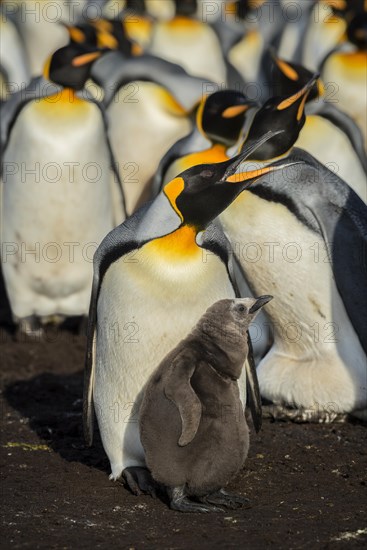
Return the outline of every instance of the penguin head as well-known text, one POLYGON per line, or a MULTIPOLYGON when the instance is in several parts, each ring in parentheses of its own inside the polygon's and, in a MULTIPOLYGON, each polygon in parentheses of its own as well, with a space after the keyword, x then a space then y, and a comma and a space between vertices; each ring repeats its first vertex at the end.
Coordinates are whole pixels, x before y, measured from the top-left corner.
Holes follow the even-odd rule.
POLYGON ((248 186, 262 176, 295 163, 285 161, 283 165, 269 166, 253 171, 237 172, 238 167, 259 147, 274 136, 275 132, 269 132, 244 149, 240 154, 226 161, 220 163, 196 165, 186 170, 165 185, 162 192, 168 200, 172 208, 179 217, 182 225, 194 226, 198 232, 203 229, 213 220, 248 186))
POLYGON ((112 50, 118 50, 127 57, 130 57, 134 52, 134 46, 131 40, 128 38, 123 20, 119 19, 97 19, 94 23, 97 33, 97 43, 100 48, 104 48, 112 50))
POLYGON ((197 111, 197 125, 202 134, 211 141, 215 143, 222 143, 228 147, 234 144, 238 140, 243 124, 246 112, 253 104, 240 92, 232 90, 222 90, 214 93, 203 99, 197 111))
MULTIPOLYGON (((304 86, 312 80, 314 73, 310 71, 302 65, 286 61, 278 57, 272 49, 270 52, 272 64, 271 75, 271 80, 274 96, 285 96, 296 93, 304 86)), ((309 91, 306 102, 316 99, 324 94, 324 87, 320 78, 317 78, 309 91)))
POLYGON ((215 342, 216 348, 224 351, 228 360, 224 361, 221 357, 211 363, 211 366, 221 374, 226 376, 236 381, 241 374, 243 364, 248 352, 248 345, 247 332, 251 323, 254 319, 262 307, 273 298, 269 294, 258 298, 249 298, 223 299, 216 302, 208 308, 198 325, 200 335, 203 340, 215 342))
POLYGON ((314 75, 305 86, 295 93, 288 97, 278 97, 270 98, 257 112, 254 117, 244 143, 246 145, 251 144, 252 140, 257 140, 270 128, 275 131, 282 130, 282 132, 275 135, 256 150, 256 160, 267 160, 275 158, 284 154, 294 145, 305 122, 304 108, 309 93, 317 80, 318 75, 314 75))
POLYGON ((359 50, 367 51, 367 12, 362 12, 364 13, 359 13, 353 18, 348 27, 347 32, 348 40, 357 46, 359 50))
POLYGON ((240 19, 245 20, 252 11, 261 8, 261 7, 265 0, 237 0, 234 4, 236 18, 240 19))
POLYGON ((177 18, 177 16, 184 17, 190 17, 195 16, 195 15, 197 11, 197 0, 175 0, 175 13, 177 18))
POLYGON ((94 61, 100 57, 102 53, 100 50, 85 47, 78 44, 70 44, 57 50, 46 64, 44 76, 53 82, 66 88, 70 88, 75 90, 79 90, 83 88, 89 76, 94 61))
POLYGON ((87 46, 93 47, 93 48, 97 47, 97 33, 96 28, 92 25, 88 23, 81 24, 75 25, 70 25, 63 23, 61 23, 66 29, 68 31, 70 43, 77 44, 81 44, 87 46))
POLYGON ((131 15, 144 15, 146 12, 146 7, 145 0, 126 0, 125 9, 125 10, 129 11, 131 15))

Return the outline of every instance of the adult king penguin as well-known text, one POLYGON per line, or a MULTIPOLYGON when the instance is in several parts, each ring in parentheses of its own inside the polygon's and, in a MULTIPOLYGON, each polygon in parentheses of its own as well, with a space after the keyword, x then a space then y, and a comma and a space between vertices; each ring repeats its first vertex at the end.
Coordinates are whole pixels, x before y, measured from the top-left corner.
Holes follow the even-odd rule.
POLYGON ((78 316, 87 314, 92 280, 92 255, 101 240, 122 218, 117 219, 112 195, 118 192, 116 180, 111 165, 111 154, 106 136, 105 123, 102 111, 94 102, 85 100, 77 94, 87 80, 92 63, 101 53, 73 44, 56 51, 46 66, 45 75, 52 82, 37 78, 34 84, 33 97, 26 94, 3 105, 4 115, 3 142, 5 151, 2 160, 3 184, 2 258, 5 283, 15 321, 22 321, 21 326, 26 331, 39 328, 39 321, 53 315, 78 316))
POLYGON ((366 369, 367 342, 366 337, 367 291, 366 265, 367 243, 367 207, 346 183, 304 151, 295 148, 286 159, 304 162, 294 173, 274 173, 271 178, 265 178, 243 192, 220 217, 225 233, 232 243, 236 243, 236 256, 253 293, 269 288, 276 298, 266 309, 274 328, 274 342, 270 350, 260 363, 257 369, 261 395, 274 403, 273 413, 300 420, 329 421, 347 413, 367 418, 366 369))
MULTIPOLYGON (((210 222, 254 179, 284 166, 269 167, 255 173, 234 174, 238 166, 254 148, 270 137, 266 135, 258 143, 244 151, 241 155, 223 163, 200 165, 189 169, 168 183, 154 201, 144 206, 106 237, 96 252, 94 259, 94 279, 89 318, 84 397, 84 423, 86 440, 91 445, 93 432, 93 407, 96 413, 103 444, 111 465, 111 479, 118 479, 126 468, 137 477, 137 484, 144 490, 144 480, 140 474, 144 471, 145 461, 138 431, 138 413, 145 385, 154 368, 196 323, 206 308, 219 299, 235 297, 235 291, 231 263, 231 253, 226 240, 219 226, 210 222)), ((254 405, 252 409, 256 426, 259 409, 256 394, 256 376, 249 363, 246 369, 254 405)))
POLYGON ((190 132, 192 126, 189 115, 200 101, 206 82, 202 79, 190 76, 179 66, 154 56, 144 54, 136 57, 125 58, 120 52, 115 51, 106 53, 93 67, 92 77, 105 91, 104 101, 109 123, 109 135, 113 152, 116 159, 125 194, 127 213, 131 214, 150 197, 150 184, 161 158, 176 141, 190 132))
MULTIPOLYGON (((196 127, 191 134, 177 142, 164 156, 159 166, 153 182, 153 191, 156 195, 161 189, 163 185, 185 170, 198 164, 222 162, 230 158, 227 150, 236 143, 240 135, 247 110, 255 105, 240 92, 233 90, 224 90, 213 93, 209 97, 204 97, 197 111, 196 122, 196 127)), ((258 317, 257 323, 250 328, 250 333, 254 338, 253 342, 255 361, 257 362, 263 356, 268 344, 268 333, 265 316, 263 314, 258 317)), ((239 281, 239 289, 242 296, 250 295, 250 290, 242 276, 239 281)))

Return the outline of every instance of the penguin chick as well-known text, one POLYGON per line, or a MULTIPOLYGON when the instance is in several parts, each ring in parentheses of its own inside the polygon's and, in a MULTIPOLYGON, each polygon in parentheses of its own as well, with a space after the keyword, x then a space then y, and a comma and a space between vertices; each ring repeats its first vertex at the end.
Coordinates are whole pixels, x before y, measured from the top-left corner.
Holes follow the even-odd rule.
POLYGON ((223 299, 210 306, 188 336, 183 340, 166 356, 148 381, 142 404, 140 418, 140 435, 145 453, 147 465, 155 481, 166 487, 171 509, 187 512, 221 511, 220 505, 231 508, 235 508, 247 501, 242 497, 228 494, 222 489, 244 464, 249 449, 249 432, 239 394, 238 382, 248 351, 246 334, 251 322, 262 307, 271 300, 272 296, 262 296, 258 298, 223 299), (188 498, 195 497, 195 502, 188 498))

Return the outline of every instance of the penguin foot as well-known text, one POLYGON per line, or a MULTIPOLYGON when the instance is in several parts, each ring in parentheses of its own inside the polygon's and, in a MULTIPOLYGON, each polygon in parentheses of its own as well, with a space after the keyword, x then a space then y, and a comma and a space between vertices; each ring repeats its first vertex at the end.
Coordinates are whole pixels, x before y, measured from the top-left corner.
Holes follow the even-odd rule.
POLYGON ((157 498, 157 494, 159 486, 153 479, 150 473, 146 468, 142 467, 128 467, 123 470, 122 475, 128 487, 134 495, 139 496, 143 494, 149 494, 152 498, 157 498))
POLYGON ((213 512, 224 512, 223 508, 214 505, 208 502, 195 502, 190 500, 185 493, 183 487, 176 487, 174 488, 167 488, 167 492, 169 497, 169 504, 171 509, 182 512, 206 513, 213 512))
POLYGON ((240 495, 235 494, 226 492, 224 489, 220 489, 220 490, 216 492, 206 496, 202 498, 202 501, 208 503, 216 505, 223 506, 229 509, 236 509, 249 504, 249 499, 240 495))
POLYGON ((292 421, 298 423, 322 423, 341 422, 339 423, 347 422, 348 418, 348 414, 338 412, 332 409, 323 408, 309 409, 295 408, 279 405, 271 404, 273 405, 267 405, 262 407, 262 416, 273 420, 286 421, 292 421))
POLYGON ((18 325, 16 333, 16 339, 19 341, 34 341, 41 340, 44 334, 44 330, 41 323, 39 318, 34 315, 30 315, 32 316, 25 317, 18 320, 18 325))

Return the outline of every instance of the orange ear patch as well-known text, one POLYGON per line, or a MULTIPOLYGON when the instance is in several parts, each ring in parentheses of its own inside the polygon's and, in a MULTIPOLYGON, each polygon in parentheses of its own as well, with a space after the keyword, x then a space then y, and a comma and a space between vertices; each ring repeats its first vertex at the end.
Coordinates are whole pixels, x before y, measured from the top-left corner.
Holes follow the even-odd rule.
POLYGON ((276 64, 277 64, 279 68, 285 76, 294 81, 295 81, 299 80, 299 76, 298 74, 289 64, 282 60, 278 59, 276 59, 276 64))
POLYGON ((116 38, 111 34, 109 32, 101 31, 103 32, 98 32, 98 43, 99 47, 105 47, 111 49, 117 49, 118 47, 118 42, 116 38))
POLYGON ((101 56, 101 52, 93 52, 91 53, 83 54, 74 58, 72 61, 72 66, 77 67, 82 66, 89 63, 93 61, 101 56))
POLYGON ((75 42, 80 43, 82 43, 86 41, 86 37, 84 32, 76 27, 70 26, 72 27, 67 27, 67 29, 69 33, 70 38, 75 42))
POLYGON ((232 106, 225 109, 221 114, 222 118, 232 118, 244 112, 248 109, 248 105, 235 105, 237 106, 232 106))
POLYGON ((176 200, 183 190, 185 185, 184 181, 181 177, 177 177, 172 180, 165 186, 163 190, 165 194, 169 200, 172 206, 183 222, 183 217, 181 213, 176 204, 176 200))

